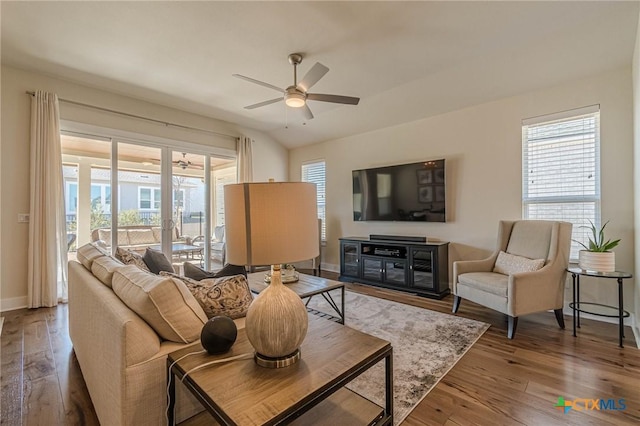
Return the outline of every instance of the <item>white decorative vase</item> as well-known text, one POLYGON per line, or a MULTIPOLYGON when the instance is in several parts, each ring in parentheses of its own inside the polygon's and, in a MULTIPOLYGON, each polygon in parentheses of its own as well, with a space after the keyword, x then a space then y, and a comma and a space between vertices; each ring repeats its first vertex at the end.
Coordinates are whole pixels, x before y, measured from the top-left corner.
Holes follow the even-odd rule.
POLYGON ((579 267, 584 270, 600 272, 615 272, 615 252, 593 252, 585 250, 581 250, 579 253, 579 267))
POLYGON ((248 339, 256 351, 256 362, 261 366, 274 368, 285 367, 297 361, 300 357, 299 348, 306 336, 308 325, 308 316, 306 308, 299 295, 284 285, 281 280, 280 268, 272 268, 271 284, 257 296, 251 304, 246 316, 246 331, 248 339))

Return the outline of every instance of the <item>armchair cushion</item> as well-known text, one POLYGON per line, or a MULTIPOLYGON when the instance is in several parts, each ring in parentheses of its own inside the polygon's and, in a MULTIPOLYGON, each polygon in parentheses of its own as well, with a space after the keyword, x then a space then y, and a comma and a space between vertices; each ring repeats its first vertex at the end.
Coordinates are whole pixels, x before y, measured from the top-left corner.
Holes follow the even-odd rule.
POLYGON ((544 266, 545 259, 532 259, 507 253, 500 251, 496 260, 493 272, 508 275, 523 272, 532 272, 538 270, 544 266))
POLYGON ((458 285, 461 286, 466 286, 499 296, 503 297, 507 297, 509 279, 508 275, 492 272, 473 272, 460 275, 458 285))

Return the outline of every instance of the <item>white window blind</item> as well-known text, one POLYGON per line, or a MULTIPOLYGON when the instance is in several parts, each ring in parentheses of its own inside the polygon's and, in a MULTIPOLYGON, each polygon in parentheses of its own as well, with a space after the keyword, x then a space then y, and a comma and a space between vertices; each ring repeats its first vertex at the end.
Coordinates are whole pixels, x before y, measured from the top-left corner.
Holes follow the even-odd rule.
MULTIPOLYGON (((587 242, 589 230, 581 227, 588 226, 590 221, 599 226, 600 222, 600 187, 599 146, 600 140, 599 108, 596 106, 523 121, 522 131, 523 147, 523 214, 525 219, 560 220, 573 223, 573 240, 587 242)), ((577 260, 581 246, 572 240, 570 259, 577 260)))
POLYGON ((315 183, 317 188, 317 199, 318 217, 322 220, 321 229, 321 241, 326 241, 325 190, 326 175, 325 168, 325 161, 316 161, 308 163, 302 165, 302 181, 305 182, 315 183))

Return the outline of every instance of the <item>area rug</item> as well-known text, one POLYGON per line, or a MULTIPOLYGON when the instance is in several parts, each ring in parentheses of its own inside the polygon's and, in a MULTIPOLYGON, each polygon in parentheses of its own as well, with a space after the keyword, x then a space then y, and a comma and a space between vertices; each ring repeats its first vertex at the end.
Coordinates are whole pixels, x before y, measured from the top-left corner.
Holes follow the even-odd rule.
MULTIPOLYGON (((394 403, 394 424, 399 424, 480 337, 489 328, 489 324, 352 292, 346 291, 346 325, 391 342, 393 349, 394 403)), ((347 385, 348 388, 384 407, 384 362, 380 362, 347 385)), ((322 297, 313 297, 308 306, 313 309, 330 314, 336 314, 322 297)), ((340 295, 333 298, 340 304, 340 295)))

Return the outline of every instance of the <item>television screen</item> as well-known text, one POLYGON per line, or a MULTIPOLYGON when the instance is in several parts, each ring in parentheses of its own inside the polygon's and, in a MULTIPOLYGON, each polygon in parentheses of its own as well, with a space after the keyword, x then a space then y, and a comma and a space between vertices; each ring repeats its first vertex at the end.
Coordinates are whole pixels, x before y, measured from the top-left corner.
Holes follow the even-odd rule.
POLYGON ((425 161, 416 163, 373 168, 353 171, 353 216, 355 221, 407 221, 446 222, 445 159, 432 161, 425 161))

